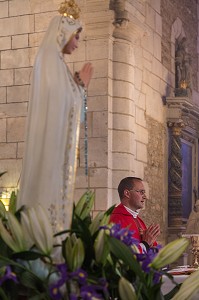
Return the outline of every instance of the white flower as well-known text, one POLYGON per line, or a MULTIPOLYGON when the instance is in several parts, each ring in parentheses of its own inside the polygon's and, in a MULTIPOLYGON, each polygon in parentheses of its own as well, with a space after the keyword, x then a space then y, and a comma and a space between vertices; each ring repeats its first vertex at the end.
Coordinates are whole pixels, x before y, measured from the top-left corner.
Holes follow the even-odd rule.
POLYGON ((43 207, 39 205, 38 205, 37 209, 32 207, 27 209, 26 211, 21 213, 21 221, 23 228, 27 228, 23 231, 27 231, 26 232, 34 243, 37 248, 43 253, 49 256, 53 248, 53 234, 52 227, 49 220, 47 215, 43 207))
POLYGON ((81 239, 76 237, 75 233, 74 235, 73 233, 69 238, 68 236, 65 245, 65 255, 66 261, 68 266, 71 271, 74 271, 81 267, 85 257, 85 252, 83 243, 81 239))
POLYGON ((189 244, 189 243, 188 239, 184 238, 180 238, 180 239, 175 240, 166 245, 164 248, 162 248, 152 262, 151 265, 154 269, 159 269, 177 260, 180 256, 185 250, 189 244))
POLYGON ((3 224, 1 218, 0 221, 0 234, 5 243, 14 251, 16 252, 20 252, 28 250, 28 245, 24 236, 23 228, 17 219, 12 213, 8 212, 7 213, 7 223, 8 231, 3 224))
POLYGON ((199 291, 199 270, 198 270, 194 272, 184 281, 179 290, 172 299, 173 300, 191 299, 194 294, 199 291))
POLYGON ((137 298, 134 287, 133 286, 128 280, 123 277, 122 276, 119 282, 119 293, 121 297, 122 300, 137 300, 137 298))

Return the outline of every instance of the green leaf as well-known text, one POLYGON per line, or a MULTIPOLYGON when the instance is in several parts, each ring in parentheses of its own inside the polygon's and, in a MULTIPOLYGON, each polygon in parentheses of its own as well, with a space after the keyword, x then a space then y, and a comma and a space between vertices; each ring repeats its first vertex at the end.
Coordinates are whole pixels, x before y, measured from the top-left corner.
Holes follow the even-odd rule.
POLYGON ((16 206, 17 196, 15 192, 16 191, 12 191, 10 198, 9 207, 9 212, 13 213, 13 215, 16 211, 16 206))
POLYGON ((164 300, 169 300, 173 298, 175 294, 179 291, 180 285, 178 285, 174 287, 170 292, 165 295, 164 296, 164 300))
POLYGON ((46 257, 46 255, 36 252, 32 251, 22 251, 24 252, 13 253, 12 256, 13 259, 21 259, 29 261, 30 260, 35 260, 42 257, 46 257))
POLYGON ((49 300, 47 299, 51 300, 52 299, 45 294, 47 293, 41 293, 38 295, 36 295, 32 297, 28 297, 30 298, 27 300, 49 300))
POLYGON ((13 252, 7 245, 1 237, 0 235, 0 256, 9 257, 10 257, 10 256, 12 253, 13 252))
POLYGON ((86 204, 86 203, 90 197, 92 192, 90 191, 86 191, 88 192, 85 192, 77 203, 74 209, 74 213, 78 216, 80 217, 83 210, 86 204))
POLYGON ((77 237, 80 237, 88 246, 91 245, 92 245, 92 237, 89 229, 89 225, 87 225, 87 222, 86 222, 79 217, 78 216, 74 216, 74 218, 72 228, 72 232, 76 232, 77 237))
POLYGON ((0 256, 0 268, 4 266, 10 265, 15 266, 23 270, 27 269, 22 265, 12 260, 1 255, 0 256))
POLYGON ((3 300, 9 300, 9 299, 6 295, 3 289, 0 287, 0 299, 3 300))
POLYGON ((34 290, 38 290, 38 291, 42 289, 43 285, 43 280, 42 280, 34 274, 32 272, 28 271, 25 271, 21 273, 20 277, 20 281, 25 287, 30 288, 34 290))
POLYGON ((6 280, 3 284, 2 286, 9 300, 17 300, 19 299, 18 294, 20 287, 19 289, 19 284, 16 283, 11 280, 6 280))
POLYGON ((105 213, 107 215, 111 215, 111 214, 114 209, 116 205, 114 205, 110 207, 105 213))
POLYGON ((86 220, 83 220, 79 217, 75 215, 73 217, 72 228, 72 232, 75 232, 78 238, 82 238, 81 239, 84 244, 85 252, 85 263, 86 265, 90 265, 91 262, 94 257, 93 238, 90 232, 89 227, 90 223, 86 222, 86 220))
POLYGON ((71 229, 67 229, 67 230, 60 231, 53 235, 54 237, 62 235, 66 233, 69 233, 73 231, 71 229))
POLYGON ((6 210, 4 205, 2 201, 0 199, 0 217, 4 219, 6 214, 6 210))
POLYGON ((87 193, 85 204, 83 208, 80 216, 83 221, 87 216, 89 216, 90 213, 92 209, 94 203, 95 195, 94 193, 89 193, 88 195, 87 193))
POLYGON ((102 221, 104 216, 104 212, 99 212, 92 221, 92 222, 89 227, 91 234, 92 236, 98 229, 99 231, 99 225, 100 227, 101 221, 102 221))
POLYGON ((139 263, 134 256, 131 251, 129 247, 124 244, 119 240, 113 237, 108 236, 109 239, 110 249, 113 254, 118 258, 122 260, 129 268, 130 269, 135 272, 136 275, 139 276, 140 280, 144 282, 145 282, 145 279, 144 274, 139 263))

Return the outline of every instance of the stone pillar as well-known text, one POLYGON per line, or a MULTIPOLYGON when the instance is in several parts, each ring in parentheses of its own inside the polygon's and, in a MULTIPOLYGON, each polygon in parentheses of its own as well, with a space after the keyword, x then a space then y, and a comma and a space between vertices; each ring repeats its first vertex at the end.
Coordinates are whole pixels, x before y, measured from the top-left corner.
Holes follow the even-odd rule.
POLYGON ((169 167, 169 175, 168 204, 169 210, 168 219, 168 223, 169 227, 174 227, 182 225, 182 165, 181 142, 181 132, 184 125, 183 121, 173 122, 169 121, 167 124, 170 129, 171 129, 170 144, 169 167))
MULTIPOLYGON (((137 142, 135 138, 136 132, 136 93, 135 89, 137 88, 137 93, 140 93, 141 86, 137 87, 136 82, 142 82, 142 70, 137 68, 135 58, 135 45, 140 45, 140 41, 144 34, 147 30, 145 26, 138 18, 133 16, 135 12, 138 8, 138 4, 125 0, 110 1, 111 8, 114 12, 114 18, 112 65, 112 105, 109 109, 110 115, 109 136, 111 139, 109 144, 109 148, 112 152, 109 161, 111 167, 112 165, 112 179, 113 195, 112 199, 116 202, 115 199, 119 199, 117 189, 118 184, 123 177, 130 176, 135 176, 136 165, 137 151, 141 162, 141 154, 146 157, 145 144, 137 142)), ((144 12, 145 6, 144 1, 139 7, 144 12)), ((109 206, 113 204, 110 201, 109 206)))

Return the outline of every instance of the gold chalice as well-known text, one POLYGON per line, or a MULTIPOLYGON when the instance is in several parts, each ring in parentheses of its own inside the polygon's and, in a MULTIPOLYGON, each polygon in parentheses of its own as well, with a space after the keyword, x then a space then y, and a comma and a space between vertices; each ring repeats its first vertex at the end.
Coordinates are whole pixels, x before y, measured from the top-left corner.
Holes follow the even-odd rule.
POLYGON ((191 249, 191 253, 193 254, 192 267, 197 268, 199 267, 199 234, 184 234, 181 236, 186 237, 190 239, 192 248, 191 249))

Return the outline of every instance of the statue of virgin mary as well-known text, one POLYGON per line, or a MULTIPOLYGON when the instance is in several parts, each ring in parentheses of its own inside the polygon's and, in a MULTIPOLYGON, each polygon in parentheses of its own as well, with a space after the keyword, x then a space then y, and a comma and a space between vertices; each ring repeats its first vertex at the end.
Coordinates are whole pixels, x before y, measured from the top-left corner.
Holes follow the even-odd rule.
POLYGON ((90 63, 85 64, 81 71, 74 76, 71 73, 64 60, 64 54, 71 54, 78 45, 79 35, 82 29, 81 23, 78 19, 79 13, 79 9, 73 0, 64 2, 60 10, 62 14, 53 18, 48 28, 37 54, 33 69, 31 91, 28 114, 24 156, 22 168, 22 172, 18 200, 18 205, 33 206, 40 204, 48 210, 49 216, 55 232, 69 228, 71 220, 76 167, 76 160, 79 135, 80 117, 83 104, 84 88, 87 87, 92 75, 92 67, 90 63))

